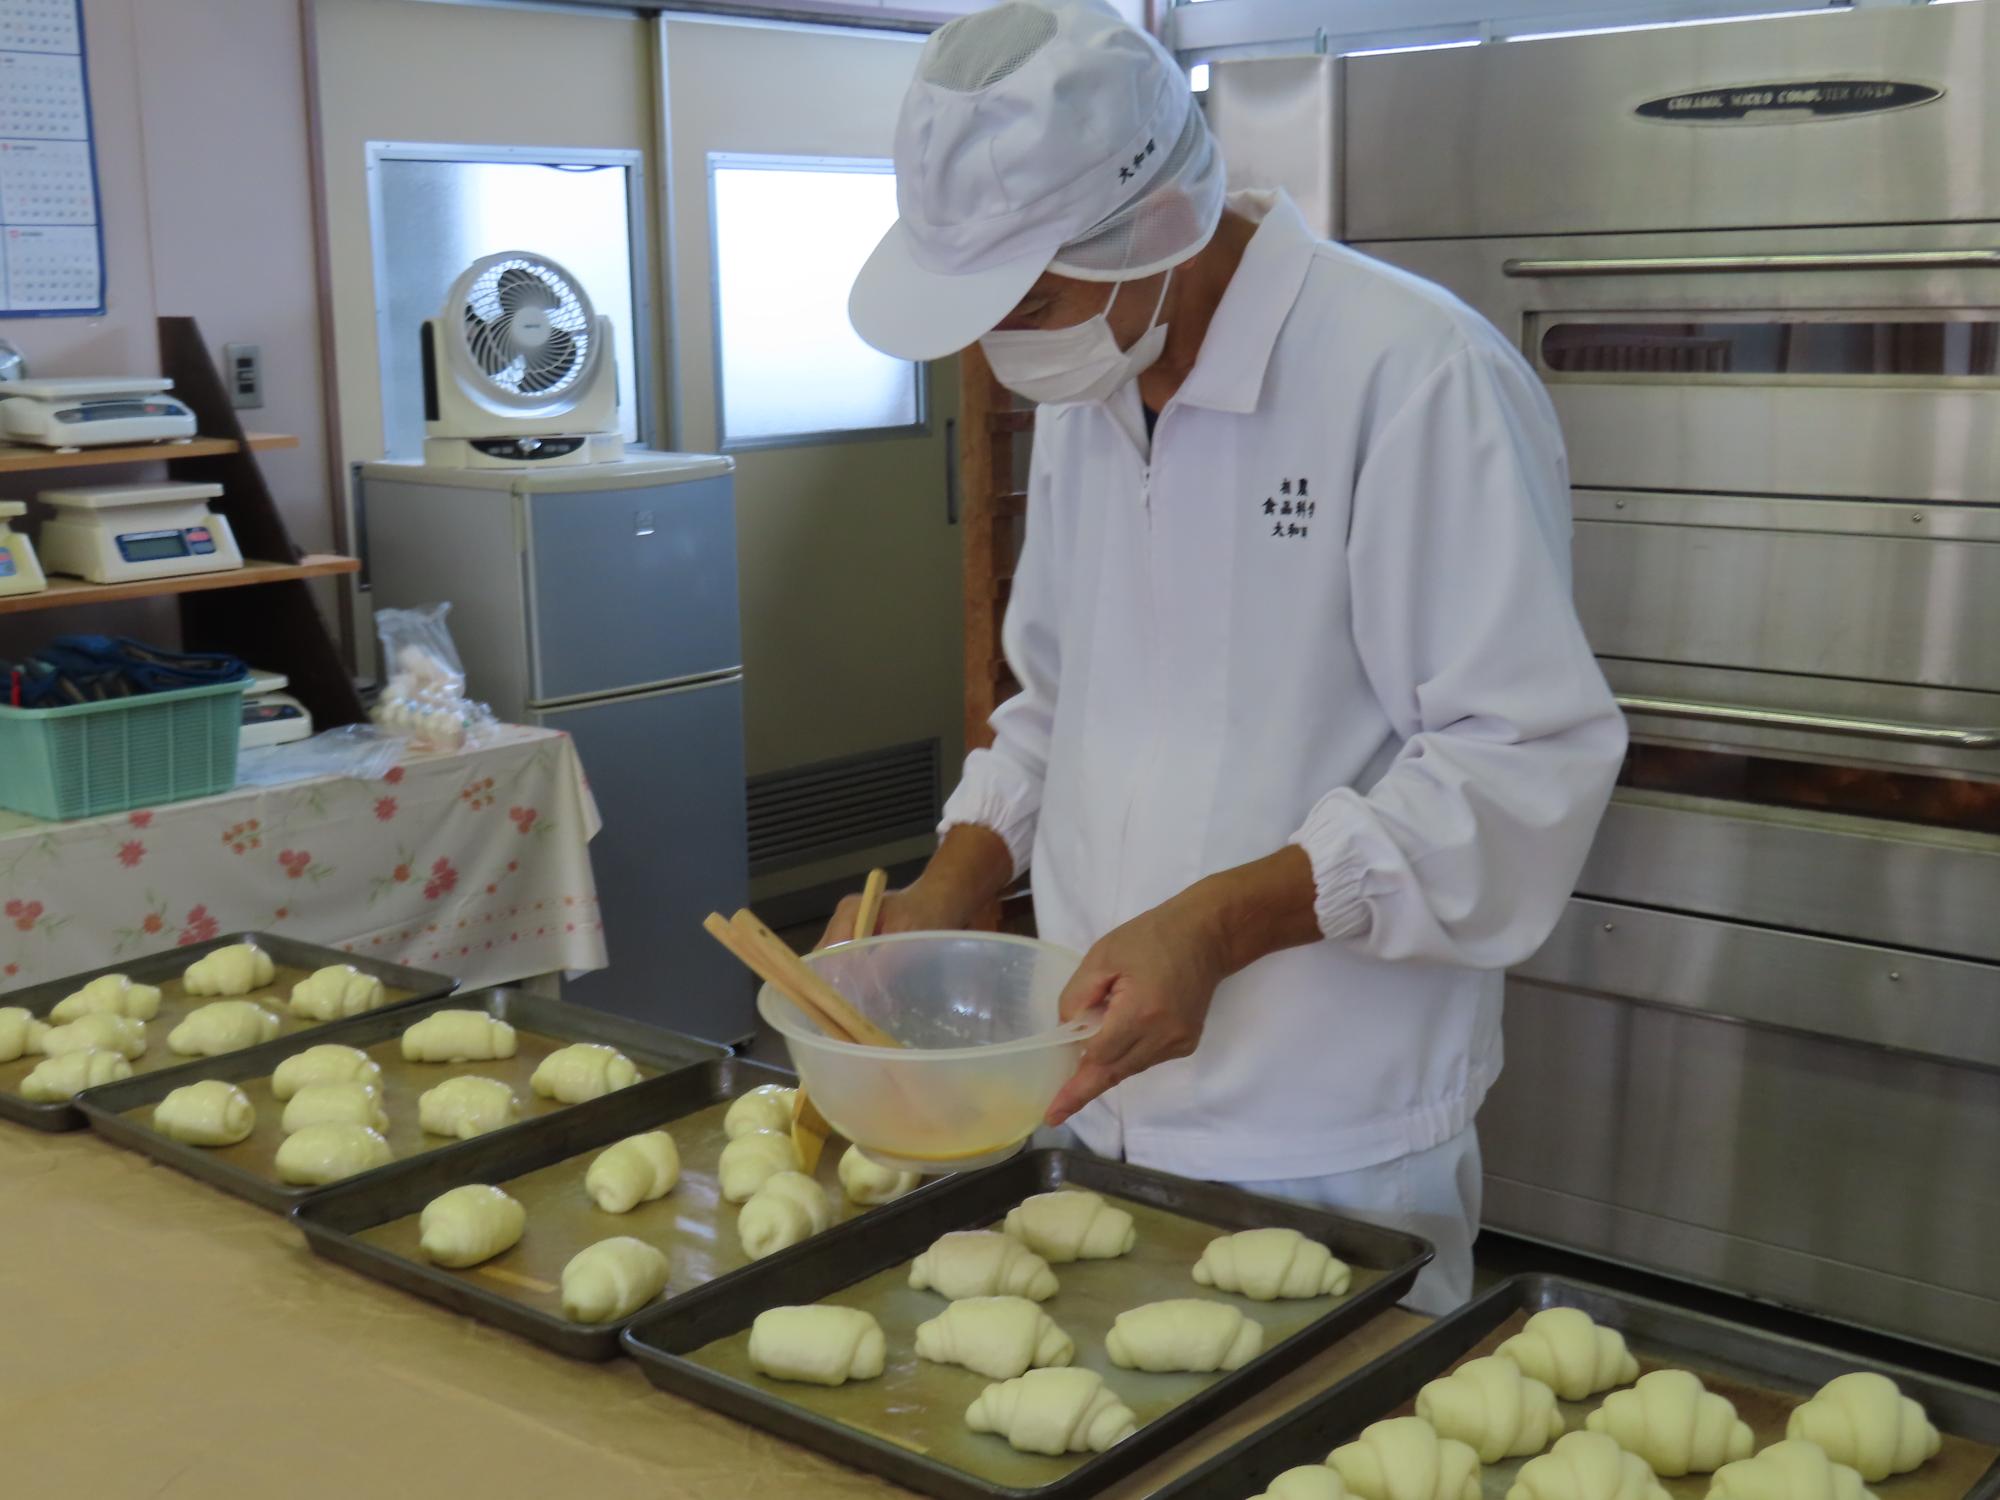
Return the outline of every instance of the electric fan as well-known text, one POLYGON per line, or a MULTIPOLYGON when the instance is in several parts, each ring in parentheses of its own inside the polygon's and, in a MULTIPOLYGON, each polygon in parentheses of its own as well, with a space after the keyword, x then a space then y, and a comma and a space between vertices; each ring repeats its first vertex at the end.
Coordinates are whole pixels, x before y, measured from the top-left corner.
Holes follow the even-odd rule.
POLYGON ((530 252, 507 251, 474 261, 454 282, 440 317, 424 322, 421 335, 426 424, 425 463, 450 467, 500 467, 592 464, 622 456, 610 319, 596 314, 582 285, 558 263, 530 252))

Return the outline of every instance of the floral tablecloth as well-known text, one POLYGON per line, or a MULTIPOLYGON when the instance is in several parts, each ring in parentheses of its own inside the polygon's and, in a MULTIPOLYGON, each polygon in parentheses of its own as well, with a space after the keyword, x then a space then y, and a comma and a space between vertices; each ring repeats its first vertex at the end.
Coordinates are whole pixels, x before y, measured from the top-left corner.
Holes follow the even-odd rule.
POLYGON ((234 930, 267 930, 457 977, 468 986, 485 986, 556 972, 601 969, 608 961, 587 844, 601 824, 572 742, 559 732, 508 726, 474 749, 414 756, 376 781, 325 777, 68 823, 47 823, 0 810, 0 993, 234 930))

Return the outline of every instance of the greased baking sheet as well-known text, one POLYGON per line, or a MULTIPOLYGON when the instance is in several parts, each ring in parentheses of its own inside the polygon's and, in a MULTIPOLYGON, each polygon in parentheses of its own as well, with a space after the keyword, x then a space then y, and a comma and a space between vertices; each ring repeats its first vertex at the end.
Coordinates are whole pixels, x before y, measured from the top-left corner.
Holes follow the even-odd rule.
MULTIPOLYGON (((1274 1476, 1295 1465, 1316 1463, 1373 1421, 1412 1414, 1417 1389, 1470 1359, 1493 1353, 1539 1309, 1573 1305, 1624 1333, 1642 1371, 1677 1367, 1695 1372, 1708 1389, 1728 1398, 1755 1435, 1755 1452, 1783 1439, 1790 1412, 1833 1376, 1855 1369, 1879 1369, 1925 1406, 1945 1438, 1940 1453, 1917 1471, 1869 1485, 1879 1500, 1992 1500, 2000 1490, 2000 1395, 1846 1357, 1836 1350, 1799 1342, 1656 1303, 1554 1278, 1520 1277, 1504 1284, 1372 1365, 1164 1490, 1154 1500, 1241 1500, 1259 1494, 1274 1476)), ((1484 1500, 1504 1500, 1528 1458, 1515 1458, 1483 1467, 1484 1500)), ((1660 1480, 1672 1500, 1706 1500, 1712 1476, 1704 1474, 1660 1480)), ((1567 1431, 1581 1430, 1603 1396, 1561 1404, 1567 1431)))
POLYGON ((310 1045, 334 1043, 358 1047, 382 1067, 380 1100, 390 1121, 386 1136, 398 1161, 457 1145, 456 1139, 423 1133, 418 1121, 420 1095, 451 1077, 475 1076, 500 1080, 514 1091, 523 1121, 590 1106, 563 1104, 534 1094, 529 1080, 542 1059, 574 1041, 601 1042, 621 1048, 638 1067, 642 1081, 719 1056, 721 1048, 592 1010, 503 989, 442 999, 389 1012, 377 1011, 321 1027, 314 1035, 280 1040, 211 1060, 185 1074, 113 1084, 87 1095, 83 1106, 93 1126, 108 1137, 281 1213, 318 1188, 281 1182, 276 1169, 276 1153, 286 1136, 281 1124, 284 1105, 272 1093, 272 1077, 279 1063, 310 1045), (256 1110, 256 1128, 245 1141, 230 1147, 202 1148, 171 1140, 153 1129, 153 1110, 170 1089, 198 1078, 222 1078, 241 1086, 256 1110), (406 1062, 399 1043, 403 1030, 441 1009, 479 1009, 515 1025, 518 1049, 512 1058, 460 1063, 406 1062))
MULTIPOLYGON (((368 1182, 331 1190, 293 1215, 316 1251, 579 1358, 615 1357, 624 1320, 598 1326, 571 1322, 561 1312, 561 1270, 576 1253, 606 1237, 633 1236, 663 1249, 670 1263, 667 1299, 749 1265, 736 1233, 737 1206, 722 1201, 716 1173, 725 1138, 723 1122, 730 1101, 760 1084, 795 1084, 793 1074, 731 1057, 607 1098, 589 1120, 522 1131, 513 1140, 437 1161, 422 1171, 386 1171, 368 1182), (419 1215, 431 1198, 451 1187, 473 1182, 499 1185, 522 1203, 528 1215, 523 1239, 509 1251, 474 1268, 434 1267, 419 1249, 419 1215), (598 1209, 583 1188, 588 1165, 603 1148, 632 1134, 667 1129, 681 1155, 681 1179, 668 1195, 618 1216, 598 1209)), ((837 1166, 847 1144, 831 1137, 816 1171, 841 1224, 874 1211, 849 1204, 838 1185, 837 1166)))
MULTIPOLYGON (((276 968, 272 982, 242 997, 256 1001, 280 1019, 279 1042, 338 1023, 312 1021, 291 1016, 287 1004, 292 988, 318 968, 341 963, 382 980, 386 990, 385 1008, 452 993, 457 983, 451 977, 405 968, 272 934, 236 933, 199 944, 145 955, 98 970, 0 996, 0 1005, 21 1006, 44 1018, 63 999, 101 974, 124 974, 136 983, 154 985, 162 990, 159 1014, 146 1023, 147 1050, 130 1064, 136 1078, 168 1070, 188 1070, 183 1081, 191 1080, 205 1059, 184 1057, 169 1050, 167 1036, 191 1012, 224 996, 191 997, 183 990, 182 977, 191 963, 219 948, 245 942, 254 943, 271 957, 276 968)), ((76 1102, 33 1103, 20 1096, 21 1083, 43 1058, 34 1055, 0 1065, 0 1116, 45 1130, 79 1129, 87 1122, 76 1102)))
POLYGON ((946 1497, 1090 1495, 1400 1297, 1431 1252, 1422 1240, 1207 1183, 1196 1183, 1069 1152, 1040 1152, 955 1180, 933 1197, 827 1242, 817 1259, 746 1272, 731 1285, 635 1319, 625 1343, 655 1382, 930 1494, 946 1497), (933 1364, 914 1356, 915 1326, 945 1310, 946 1298, 908 1288, 909 1262, 945 1231, 995 1226, 1022 1198, 1066 1184, 1091 1188, 1135 1216, 1136 1248, 1121 1258, 1056 1266, 1060 1291, 1042 1306, 1077 1343, 1077 1365, 1097 1370, 1140 1419, 1140 1431, 1105 1455, 1044 1456, 1017 1452, 1000 1437, 969 1431, 965 1409, 993 1381, 957 1366, 933 1364), (1264 1354, 1241 1370, 1226 1374, 1154 1374, 1116 1368, 1105 1355, 1104 1339, 1118 1313, 1155 1300, 1203 1296, 1239 1307, 1268 1330, 1264 1354), (887 1334, 890 1356, 883 1377, 831 1389, 765 1378, 748 1367, 748 1329, 767 1306, 826 1301, 871 1312, 887 1334), (1328 1245, 1354 1268, 1353 1284, 1344 1296, 1262 1304, 1197 1285, 1190 1274, 1204 1247, 1222 1232, 1285 1223, 1328 1245))

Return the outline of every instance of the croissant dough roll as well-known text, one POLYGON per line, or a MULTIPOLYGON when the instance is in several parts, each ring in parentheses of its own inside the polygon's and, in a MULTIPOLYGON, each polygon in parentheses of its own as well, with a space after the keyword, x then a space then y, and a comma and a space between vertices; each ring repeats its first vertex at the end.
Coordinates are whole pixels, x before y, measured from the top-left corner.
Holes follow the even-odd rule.
POLYGON ((522 1238, 527 1214, 523 1205, 496 1186, 473 1184, 454 1188, 432 1199, 420 1213, 420 1249, 434 1263, 453 1268, 470 1267, 505 1252, 522 1238))
POLYGON ((1073 1452, 1104 1452, 1137 1430, 1136 1418, 1095 1371, 1077 1368, 1033 1369, 1024 1375, 987 1388, 968 1408, 965 1421, 974 1432, 998 1434, 1017 1450, 1055 1456, 1073 1452))
POLYGON ((1657 1370, 1642 1376, 1632 1388, 1612 1392, 1586 1420, 1588 1430, 1607 1434, 1646 1461, 1663 1478, 1710 1471, 1750 1456, 1755 1441, 1750 1427, 1738 1419, 1734 1407, 1722 1396, 1706 1391, 1697 1377, 1684 1370, 1657 1370))
POLYGON ((110 1012, 91 1012, 67 1024, 49 1027, 40 1039, 42 1054, 52 1057, 70 1052, 95 1048, 115 1052, 128 1059, 136 1059, 145 1052, 147 1045, 145 1022, 110 1012))
POLYGON ((982 1296, 952 1301, 941 1314, 916 1326, 914 1348, 919 1357, 933 1362, 957 1364, 995 1381, 1012 1379, 1035 1367, 1069 1367, 1075 1358, 1075 1342, 1034 1302, 1018 1296, 982 1296))
POLYGON ((1206 1246, 1192 1273, 1196 1283, 1261 1301, 1346 1294, 1351 1284, 1351 1270, 1323 1245, 1290 1228, 1267 1228, 1243 1231, 1213 1240, 1206 1246))
POLYGON ((797 1088, 764 1083, 732 1101, 724 1117, 724 1135, 731 1140, 755 1130, 790 1131, 793 1121, 797 1088))
POLYGON ((50 1021, 63 1024, 93 1013, 108 1013, 142 1021, 153 1020, 159 1012, 161 993, 159 987, 136 984, 123 974, 109 974, 100 976, 64 998, 49 1013, 50 1021))
POLYGON ((1852 1468, 1833 1461, 1818 1444, 1802 1439, 1788 1439, 1771 1445, 1753 1457, 1729 1463, 1715 1473, 1708 1492, 1708 1500, 1874 1500, 1873 1493, 1864 1487, 1862 1476, 1852 1468))
POLYGON ((0 1007, 0 1062, 12 1062, 23 1056, 39 1054, 42 1050, 42 1042, 50 1028, 22 1007, 0 1007))
POLYGON ((351 965, 332 965, 321 968, 294 987, 289 998, 289 1008, 293 1016, 322 1021, 344 1018, 380 1007, 386 1000, 386 991, 380 979, 362 973, 351 965))
POLYGON ((1829 1381, 1814 1397, 1791 1412, 1786 1437, 1816 1442, 1834 1462, 1855 1469, 1863 1480, 1873 1483, 1917 1468, 1940 1451, 1941 1436, 1918 1403, 1902 1394, 1893 1381, 1876 1372, 1853 1372, 1829 1381))
POLYGON ((1617 1331, 1599 1325, 1580 1309, 1556 1306, 1530 1316, 1523 1330, 1504 1341, 1495 1352, 1519 1365, 1523 1373, 1550 1386, 1563 1401, 1578 1401, 1637 1379, 1640 1366, 1617 1331))
POLYGON ((956 1231, 945 1234, 912 1262, 909 1284, 914 1290, 935 1290, 950 1300, 997 1295, 1023 1296, 1041 1303, 1056 1294, 1060 1283, 1045 1261, 1012 1237, 994 1231, 956 1231))
POLYGON ((213 996, 230 997, 242 996, 271 983, 275 975, 275 966, 269 955, 253 944, 239 943, 215 950, 190 965, 183 975, 183 989, 187 995, 195 997, 213 996))
POLYGON ((1274 1478, 1267 1489, 1251 1500, 1348 1500, 1348 1491, 1337 1472, 1322 1465, 1302 1465, 1285 1471, 1274 1478))
POLYGON ((173 1140, 202 1147, 219 1147, 238 1144, 254 1131, 256 1116, 254 1106, 241 1088, 224 1080, 202 1080, 170 1091, 155 1107, 152 1120, 154 1129, 173 1140))
POLYGON ((1415 1402, 1416 1415, 1430 1422, 1441 1436, 1457 1439, 1472 1447, 1484 1463, 1541 1453, 1565 1426, 1551 1388, 1525 1375, 1511 1360, 1488 1356, 1465 1361, 1453 1373, 1422 1386, 1415 1402))
POLYGON ((782 1172, 770 1176, 744 1204, 738 1218, 738 1235, 744 1249, 752 1259, 760 1259, 824 1231, 832 1223, 832 1209, 826 1194, 814 1179, 800 1172, 782 1172))
POLYGON ((389 1123, 374 1086, 348 1082, 310 1085, 301 1089, 286 1103, 279 1125, 285 1133, 292 1134, 315 1125, 348 1124, 364 1126, 378 1132, 387 1132, 389 1123))
POLYGON ((922 1174, 881 1166, 856 1147, 850 1145, 838 1164, 838 1177, 844 1193, 852 1203, 862 1206, 874 1206, 891 1202, 915 1190, 922 1182, 922 1174))
POLYGON ((406 1061, 433 1063, 455 1063, 504 1059, 515 1055, 518 1043, 513 1026, 477 1010, 450 1009, 434 1012, 405 1029, 401 1037, 401 1053, 406 1061))
POLYGON ((1560 1438, 1550 1451, 1523 1464, 1505 1500, 1667 1500, 1666 1492, 1645 1461, 1603 1434, 1577 1430, 1560 1438))
POLYGON ((1428 1422, 1418 1417, 1400 1417, 1377 1422, 1364 1429, 1357 1439, 1332 1451, 1325 1462, 1340 1474, 1348 1490, 1360 1500, 1481 1500, 1481 1467, 1477 1453, 1463 1442, 1441 1437, 1428 1422))
POLYGON ((1131 1251, 1137 1238, 1131 1214, 1107 1203, 1099 1194, 1082 1190, 1063 1190, 1030 1196, 1005 1216, 1004 1231, 1018 1239, 1053 1265, 1077 1261, 1115 1258, 1131 1251))
POLYGON ((421 1094, 418 1101, 419 1127, 424 1133, 467 1140, 513 1123, 518 1117, 518 1102, 512 1090, 500 1080, 472 1075, 461 1075, 448 1079, 421 1094))
POLYGON ((625 1138, 604 1150, 593 1160, 585 1175, 585 1190, 601 1211, 622 1215, 641 1203, 655 1200, 670 1192, 679 1180, 681 1167, 678 1149, 668 1132, 661 1130, 625 1138))
POLYGON ((573 1321, 598 1324, 622 1319, 658 1297, 665 1287, 670 1273, 667 1255, 652 1245, 628 1236, 604 1239, 575 1254, 565 1266, 560 1280, 564 1315, 573 1321))
POLYGON ((754 1319, 747 1353, 752 1368, 768 1377, 831 1386, 880 1377, 886 1364, 886 1338, 875 1318, 863 1310, 827 1305, 775 1307, 765 1310, 754 1319))
POLYGON ((745 1203, 773 1174, 799 1171, 803 1164, 789 1133, 756 1129, 728 1142, 721 1152, 718 1165, 719 1184, 722 1197, 730 1203, 745 1203))
POLYGON ((366 1125, 350 1123, 322 1123, 309 1125, 289 1135, 276 1152, 275 1163, 281 1181, 297 1185, 325 1185, 389 1163, 394 1156, 385 1137, 366 1125))
POLYGON ((380 1085, 381 1066, 360 1049, 338 1044, 319 1044, 285 1058, 274 1071, 271 1088, 274 1098, 281 1102, 287 1101, 302 1088, 312 1084, 346 1082, 380 1085))
POLYGON ((42 1061, 23 1079, 21 1095, 30 1102, 49 1103, 67 1100, 83 1090, 132 1077, 131 1064, 119 1053, 98 1049, 87 1049, 67 1053, 42 1061))
POLYGON ((537 1095, 567 1104, 583 1103, 630 1086, 638 1081, 638 1069, 623 1053, 608 1045, 591 1043, 575 1043, 558 1050, 543 1059, 531 1076, 531 1087, 537 1095))
POLYGON ((1192 1298, 1164 1300, 1118 1313, 1106 1340, 1106 1352, 1116 1365, 1147 1371, 1209 1373, 1239 1369, 1262 1351, 1265 1335, 1263 1327, 1229 1304, 1192 1298))
POLYGON ((238 1050, 270 1040, 277 1035, 281 1024, 279 1018, 254 1002, 239 998, 210 1003, 195 1010, 170 1032, 167 1045, 172 1052, 186 1056, 214 1056, 238 1050))

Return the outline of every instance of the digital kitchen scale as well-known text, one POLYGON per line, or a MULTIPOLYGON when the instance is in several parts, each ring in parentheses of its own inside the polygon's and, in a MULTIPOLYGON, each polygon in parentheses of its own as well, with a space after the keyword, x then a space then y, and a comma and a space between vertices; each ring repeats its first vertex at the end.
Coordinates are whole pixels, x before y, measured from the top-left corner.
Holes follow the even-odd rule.
POLYGON ((0 596, 40 592, 46 588, 46 580, 38 564, 35 548, 24 533, 11 529, 9 521, 24 515, 27 507, 23 502, 0 500, 0 596))
POLYGON ((313 724, 310 713, 297 699, 282 691, 289 683, 284 675, 252 668, 242 710, 241 748, 247 749, 288 743, 311 737, 313 724))
POLYGON ((31 379, 0 381, 0 434, 11 441, 55 448, 79 448, 192 438, 197 422, 191 409, 170 394, 172 380, 158 377, 31 379))
POLYGON ((225 493, 220 485, 181 483, 140 483, 42 492, 37 498, 57 512, 40 527, 38 547, 46 570, 76 576, 95 583, 118 583, 242 568, 243 560, 226 518, 214 514, 206 503, 225 493))

